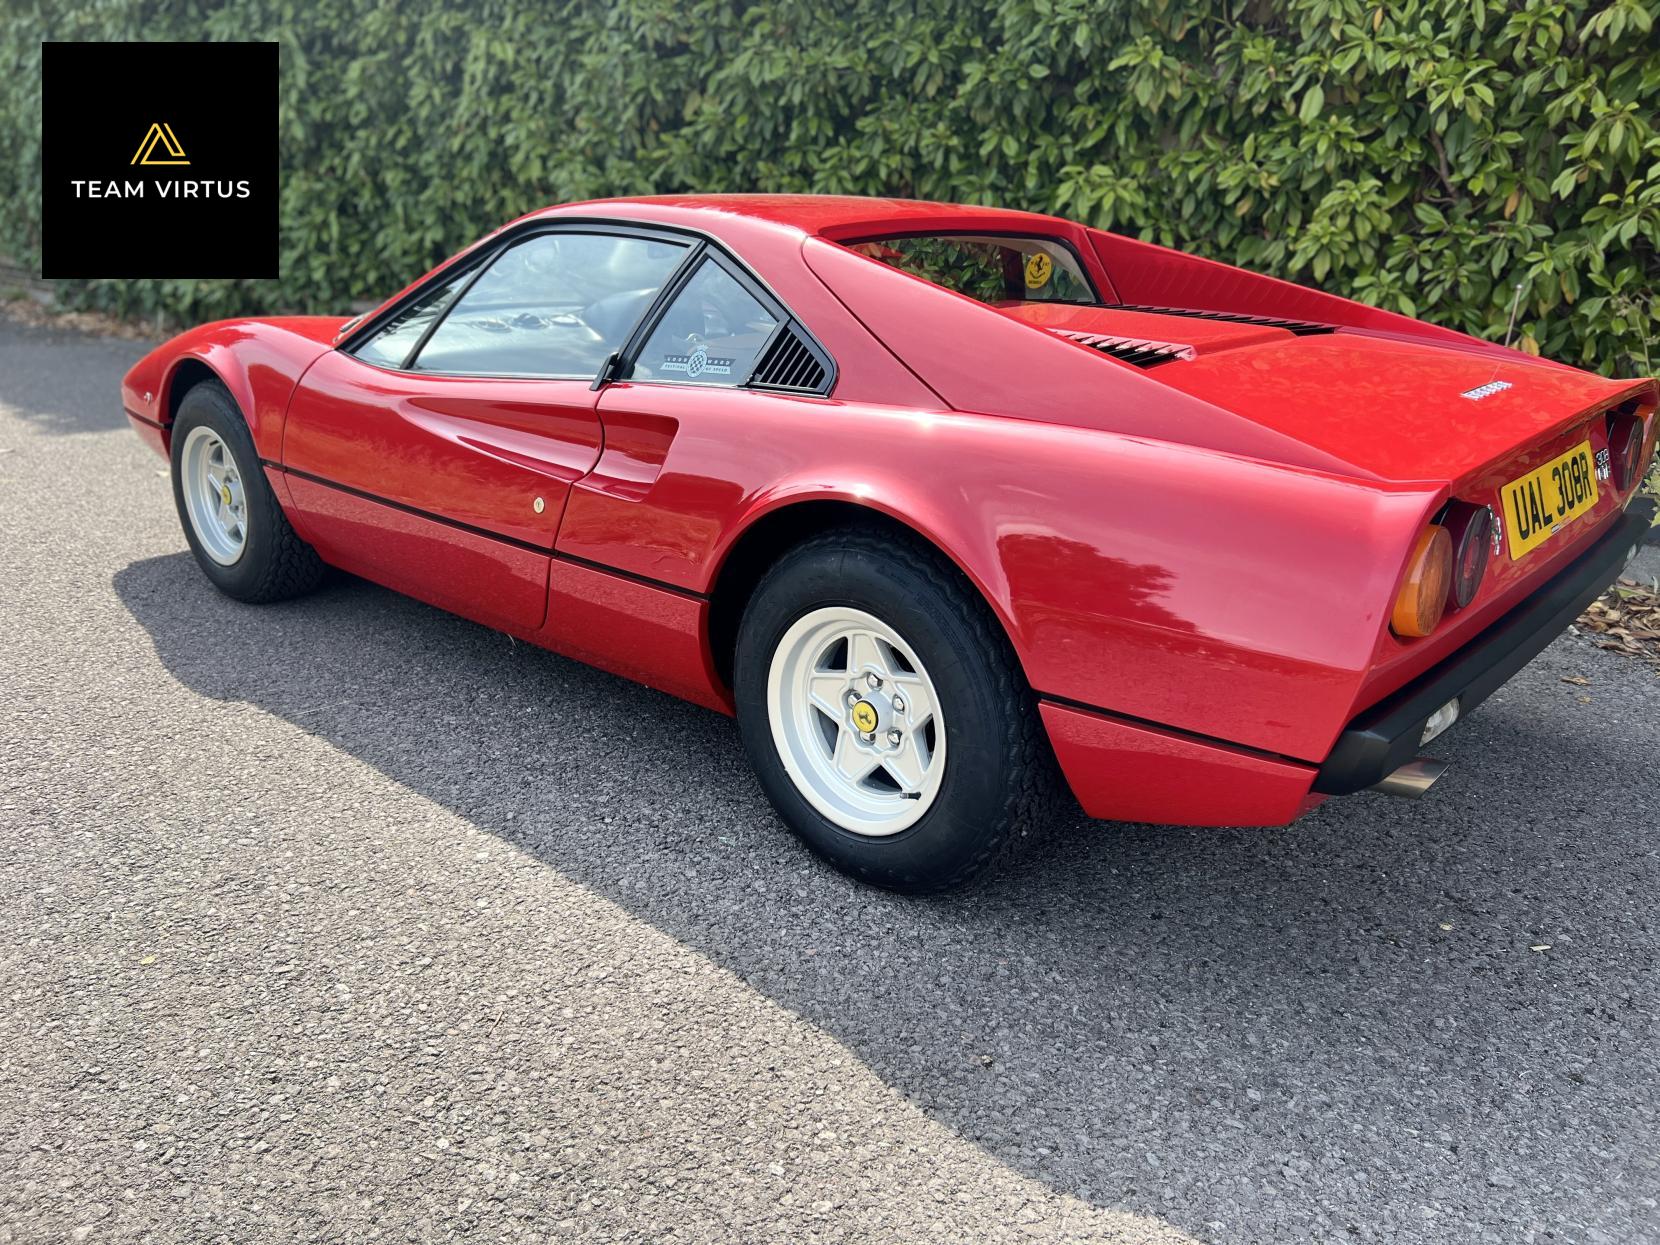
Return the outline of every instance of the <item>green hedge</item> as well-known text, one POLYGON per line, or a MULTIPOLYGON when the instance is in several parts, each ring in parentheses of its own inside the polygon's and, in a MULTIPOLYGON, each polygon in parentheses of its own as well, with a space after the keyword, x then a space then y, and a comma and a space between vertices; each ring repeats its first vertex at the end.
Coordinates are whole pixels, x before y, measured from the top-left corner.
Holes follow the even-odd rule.
POLYGON ((383 0, 62 0, 21 13, 15 0, 0 21, 0 131, 17 137, 0 173, 0 250, 32 263, 38 248, 38 40, 277 38, 282 41, 283 278, 277 283, 151 282, 65 285, 69 299, 127 314, 164 312, 174 321, 263 309, 336 309, 383 295, 502 220, 549 202, 602 195, 685 190, 841 191, 944 198, 1052 211, 1310 283, 1488 337, 1502 337, 1515 283, 1525 285, 1517 333, 1525 347, 1608 371, 1653 373, 1660 299, 1659 3, 1534 0, 1509 6, 1477 0, 1216 0, 1063 0, 733 3, 620 0, 612 4, 485 0, 460 13, 383 0))

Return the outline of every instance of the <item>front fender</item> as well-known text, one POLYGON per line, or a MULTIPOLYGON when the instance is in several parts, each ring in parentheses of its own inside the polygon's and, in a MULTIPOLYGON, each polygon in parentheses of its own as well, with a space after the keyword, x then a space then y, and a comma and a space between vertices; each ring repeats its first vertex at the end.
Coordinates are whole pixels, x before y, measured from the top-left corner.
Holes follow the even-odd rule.
POLYGON ((283 420, 295 386, 310 364, 329 348, 328 342, 343 320, 337 317, 285 317, 261 320, 226 320, 199 326, 165 342, 135 364, 122 381, 122 402, 128 414, 152 426, 169 427, 185 389, 207 371, 227 387, 245 416, 262 459, 280 460, 283 420))

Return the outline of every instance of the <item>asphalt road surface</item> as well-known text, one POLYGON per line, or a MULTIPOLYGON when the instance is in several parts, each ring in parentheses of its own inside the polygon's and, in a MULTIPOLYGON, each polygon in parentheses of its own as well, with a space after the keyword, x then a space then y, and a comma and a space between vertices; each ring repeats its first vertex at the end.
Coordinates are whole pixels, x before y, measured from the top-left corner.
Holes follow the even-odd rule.
POLYGON ((296 604, 249 609, 215 595, 185 553, 162 464, 122 426, 116 382, 139 346, 0 325, 0 1242, 410 1240, 808 1242, 1158 1241, 1629 1242, 1660 1239, 1660 1049, 1656 1028, 1660 679, 1570 634, 1435 749, 1455 766, 1426 803, 1355 796, 1282 831, 1219 831, 1068 823, 1041 852, 971 894, 919 901, 862 889, 810 859, 769 815, 728 721, 350 579, 296 604))

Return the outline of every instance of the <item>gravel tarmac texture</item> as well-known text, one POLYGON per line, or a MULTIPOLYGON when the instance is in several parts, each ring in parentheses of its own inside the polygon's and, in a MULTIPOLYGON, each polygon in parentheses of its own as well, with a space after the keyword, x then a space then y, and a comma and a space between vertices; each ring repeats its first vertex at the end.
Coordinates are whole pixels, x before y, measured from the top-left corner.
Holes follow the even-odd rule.
POLYGON ((1016 866, 969 893, 918 901, 864 889, 815 862, 776 823, 748 772, 731 722, 348 578, 301 602, 250 609, 216 595, 186 554, 162 464, 124 428, 116 385, 142 345, 0 326, 0 1241, 1249 1242, 1621 1242, 1660 1240, 1656 1000, 1660 679, 1569 634, 1436 747, 1453 771, 1421 804, 1364 795, 1331 804, 1287 830, 1187 830, 1068 821, 1016 866))

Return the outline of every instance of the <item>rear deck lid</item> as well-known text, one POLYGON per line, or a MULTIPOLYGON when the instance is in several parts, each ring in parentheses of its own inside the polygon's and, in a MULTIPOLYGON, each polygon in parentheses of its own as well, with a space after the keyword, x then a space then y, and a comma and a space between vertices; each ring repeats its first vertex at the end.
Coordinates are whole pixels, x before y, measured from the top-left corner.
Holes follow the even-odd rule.
POLYGON ((1002 307, 1003 314, 1088 346, 1091 335, 1152 342, 1178 348, 1150 373, 1158 382, 1221 407, 1384 478, 1401 480, 1460 479, 1547 437, 1641 387, 1641 382, 1617 381, 1517 354, 1501 357, 1435 344, 1310 325, 1290 327, 1121 308, 1027 304, 1002 307))
POLYGON ((1550 436, 1625 394, 1639 391, 1642 382, 1617 381, 1516 355, 1505 359, 1440 346, 1344 332, 1321 336, 1305 336, 1162 367, 1154 374, 1160 382, 1216 403, 1387 478, 1457 480, 1550 436))

